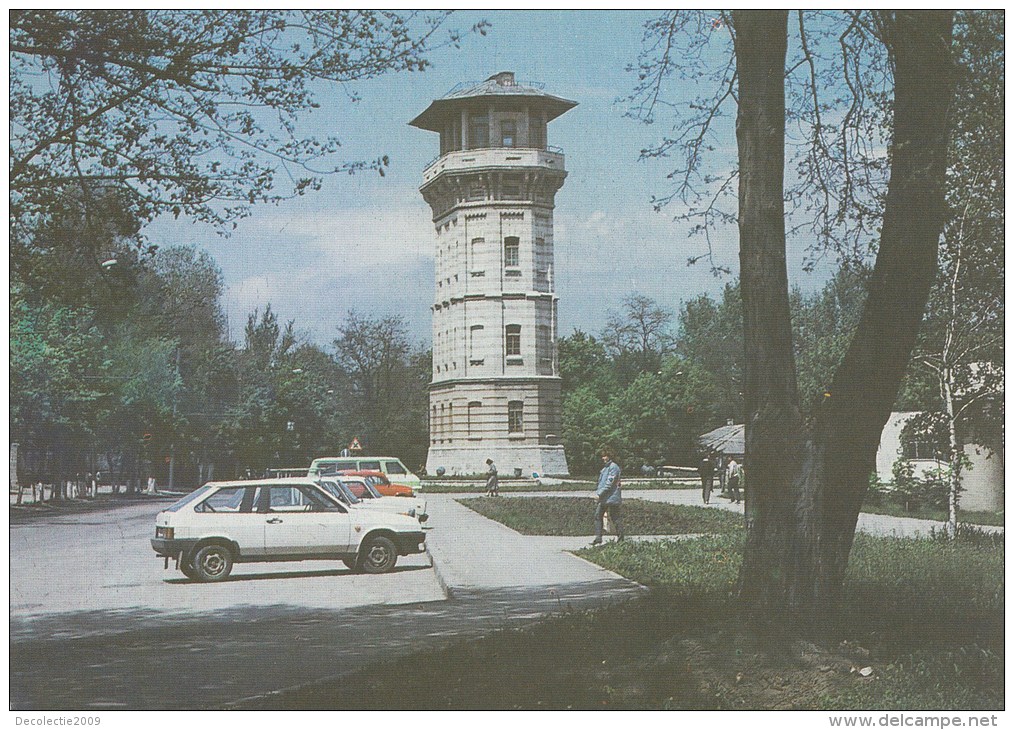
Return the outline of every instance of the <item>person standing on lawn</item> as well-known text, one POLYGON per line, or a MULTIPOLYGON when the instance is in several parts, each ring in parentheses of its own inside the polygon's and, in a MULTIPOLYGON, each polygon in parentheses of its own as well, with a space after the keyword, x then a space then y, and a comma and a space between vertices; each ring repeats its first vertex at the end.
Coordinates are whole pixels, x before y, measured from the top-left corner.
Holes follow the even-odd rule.
POLYGON ((498 473, 492 458, 487 458, 486 463, 488 467, 486 489, 486 496, 499 496, 498 477, 498 473))
POLYGON ((729 463, 727 470, 727 477, 729 492, 729 498, 738 504, 741 500, 740 489, 740 485, 743 475, 743 468, 733 457, 729 463))
POLYGON ((712 490, 715 470, 715 466, 709 454, 705 453, 700 462, 698 469, 702 484, 702 495, 704 504, 710 504, 710 495, 712 490))
POLYGON ((607 513, 617 535, 617 543, 624 540, 621 511, 622 500, 621 493, 621 470, 619 465, 615 463, 613 451, 609 448, 604 448, 601 452, 603 467, 600 473, 596 491, 596 495, 598 502, 595 518, 595 536, 591 544, 593 546, 601 545, 603 536, 603 522, 607 513))

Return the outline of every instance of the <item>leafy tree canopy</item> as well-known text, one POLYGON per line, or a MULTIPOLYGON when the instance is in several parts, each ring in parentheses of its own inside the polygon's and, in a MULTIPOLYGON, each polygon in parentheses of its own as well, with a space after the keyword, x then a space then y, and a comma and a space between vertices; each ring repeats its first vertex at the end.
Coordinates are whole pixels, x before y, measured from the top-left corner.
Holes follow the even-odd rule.
POLYGON ((350 10, 75 10, 12 10, 10 16, 10 168, 11 222, 15 233, 23 236, 51 213, 55 202, 71 194, 93 197, 98 187, 115 190, 132 219, 144 222, 161 213, 184 215, 222 227, 247 214, 253 204, 301 194, 319 186, 322 174, 372 169, 382 172, 388 159, 337 161, 341 141, 335 136, 313 137, 300 128, 301 116, 319 106, 322 93, 344 93, 350 102, 357 98, 346 84, 397 71, 421 71, 429 65, 424 54, 438 44, 459 42, 458 33, 436 36, 446 13, 429 14, 350 10))

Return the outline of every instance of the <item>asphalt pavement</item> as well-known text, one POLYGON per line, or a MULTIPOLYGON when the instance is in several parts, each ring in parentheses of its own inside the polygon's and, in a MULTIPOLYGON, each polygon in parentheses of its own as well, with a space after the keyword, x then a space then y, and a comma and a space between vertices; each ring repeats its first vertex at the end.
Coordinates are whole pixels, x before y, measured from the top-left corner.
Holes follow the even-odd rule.
POLYGON ((637 595, 642 589, 630 581, 561 550, 529 539, 464 507, 445 495, 431 495, 428 543, 437 570, 428 555, 401 557, 397 572, 381 576, 355 575, 332 561, 238 565, 232 578, 220 584, 192 584, 174 570, 164 570, 148 544, 158 506, 146 502, 109 511, 53 516, 10 526, 11 644, 11 709, 23 710, 150 709, 206 709, 236 705, 245 699, 329 677, 338 677, 383 660, 571 610, 603 605, 637 595))
MULTIPOLYGON (((158 504, 144 502, 106 511, 91 511, 15 521, 10 528, 10 707, 16 710, 161 709, 207 709, 240 706, 270 693, 327 678, 354 683, 354 673, 374 663, 558 614, 628 600, 644 591, 643 587, 568 552, 584 546, 589 538, 524 536, 459 504, 454 494, 429 494, 428 554, 402 557, 395 573, 379 576, 355 575, 336 562, 239 564, 229 581, 218 584, 194 584, 156 558, 149 543, 158 504)), ((858 529, 878 535, 923 536, 942 525, 933 521, 862 514, 858 529)), ((625 497, 679 504, 701 504, 698 490, 624 490, 625 497)), ((548 492, 505 495, 505 499, 546 496, 590 499, 590 493, 548 492)), ((710 507, 741 512, 743 508, 715 495, 710 507)))

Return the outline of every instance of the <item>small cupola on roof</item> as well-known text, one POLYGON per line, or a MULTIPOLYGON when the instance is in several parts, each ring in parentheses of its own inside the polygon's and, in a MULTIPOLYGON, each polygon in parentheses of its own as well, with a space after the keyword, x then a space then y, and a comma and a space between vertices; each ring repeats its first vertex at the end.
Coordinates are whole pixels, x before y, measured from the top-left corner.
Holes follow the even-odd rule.
POLYGON ((493 81, 499 85, 504 86, 515 86, 515 77, 514 72, 508 71, 503 71, 489 77, 486 82, 493 81))

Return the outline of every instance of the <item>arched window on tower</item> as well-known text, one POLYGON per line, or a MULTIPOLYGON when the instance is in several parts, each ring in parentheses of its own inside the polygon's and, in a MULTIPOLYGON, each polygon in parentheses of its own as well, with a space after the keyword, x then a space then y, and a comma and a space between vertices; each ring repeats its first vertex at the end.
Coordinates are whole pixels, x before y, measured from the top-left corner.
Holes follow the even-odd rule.
POLYGON ((512 434, 523 433, 524 429, 523 416, 523 401, 508 401, 508 431, 512 434))
POLYGON ((505 267, 516 267, 520 266, 520 241, 518 236, 509 236, 504 238, 504 261, 505 267))
POLYGON ((511 324, 505 326, 505 352, 508 357, 521 355, 521 326, 516 324, 511 324))
POLYGON ((480 324, 476 324, 471 326, 469 330, 469 364, 472 366, 480 366, 484 364, 484 358, 481 343, 484 330, 484 326, 480 324))
POLYGON ((468 438, 474 440, 478 440, 482 438, 481 431, 480 414, 481 402, 477 401, 470 401, 467 407, 467 418, 468 438))

